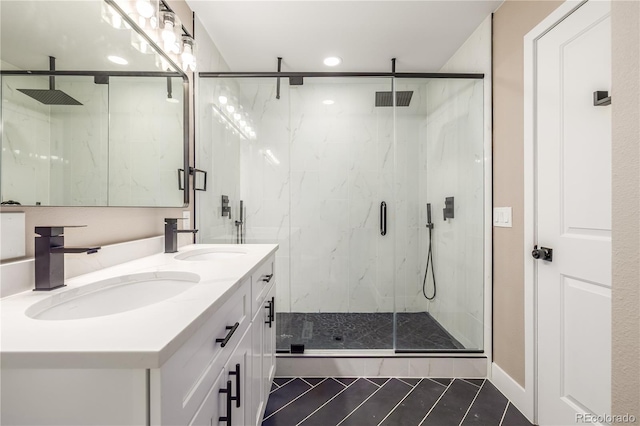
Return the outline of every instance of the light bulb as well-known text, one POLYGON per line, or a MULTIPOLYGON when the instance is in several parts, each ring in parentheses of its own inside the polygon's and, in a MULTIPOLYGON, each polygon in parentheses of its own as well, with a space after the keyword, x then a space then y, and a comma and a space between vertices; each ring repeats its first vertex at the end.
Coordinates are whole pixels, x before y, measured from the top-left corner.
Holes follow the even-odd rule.
POLYGON ((165 43, 165 45, 170 45, 176 42, 176 36, 174 30, 174 26, 173 22, 167 20, 164 24, 164 29, 163 29, 161 34, 162 38, 165 43))
MULTIPOLYGON (((233 116, 235 120, 240 120, 241 116, 242 118, 241 114, 236 112, 233 116)), ((244 123, 242 122, 244 121, 240 121, 240 124, 244 123)))
POLYGON ((241 120, 239 123, 240 125, 244 127, 246 125, 246 121, 245 120, 241 120))
POLYGON ((339 65, 342 61, 341 58, 337 57, 326 57, 323 62, 327 66, 335 66, 339 65))
POLYGON ((150 18, 154 13, 154 8, 150 1, 151 0, 137 0, 136 5, 136 9, 140 15, 144 17, 145 18, 150 18))
POLYGON ((228 99, 226 96, 222 95, 220 95, 218 99, 221 105, 222 103, 223 105, 227 103, 228 99))
POLYGON ((233 113, 235 111, 235 107, 233 105, 229 105, 227 106, 227 110, 229 113, 233 113))

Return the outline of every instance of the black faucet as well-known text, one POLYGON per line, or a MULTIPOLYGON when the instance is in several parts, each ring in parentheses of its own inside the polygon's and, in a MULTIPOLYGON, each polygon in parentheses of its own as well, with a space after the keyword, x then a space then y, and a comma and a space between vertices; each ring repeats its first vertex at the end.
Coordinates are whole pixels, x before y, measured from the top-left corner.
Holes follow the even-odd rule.
POLYGON ((41 226, 35 227, 35 232, 38 236, 35 237, 35 286, 34 291, 49 291, 57 288, 64 287, 64 253, 85 253, 90 254, 95 253, 102 247, 80 248, 76 248, 64 247, 64 228, 69 226, 41 226))
POLYGON ((165 253, 173 253, 177 252, 177 233, 191 233, 195 234, 199 231, 197 229, 185 230, 178 230, 177 225, 177 221, 183 219, 169 218, 165 218, 165 253))

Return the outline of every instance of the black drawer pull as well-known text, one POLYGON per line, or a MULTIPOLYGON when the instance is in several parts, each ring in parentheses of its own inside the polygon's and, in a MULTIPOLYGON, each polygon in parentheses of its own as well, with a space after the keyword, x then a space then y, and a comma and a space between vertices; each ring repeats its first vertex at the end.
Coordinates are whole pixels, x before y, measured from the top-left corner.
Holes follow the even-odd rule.
POLYGON ((236 407, 240 408, 241 404, 241 385, 240 368, 240 364, 236 364, 235 369, 235 371, 231 371, 230 370, 229 375, 235 375, 236 381, 236 395, 235 397, 231 397, 231 399, 236 401, 236 407))
POLYGON ((221 343, 221 347, 225 347, 232 336, 235 332, 239 325, 239 322, 237 322, 232 326, 226 326, 226 330, 230 330, 228 334, 223 338, 218 338, 216 339, 216 343, 221 343))
POLYGON ((270 301, 267 301, 267 306, 264 308, 269 309, 268 318, 266 322, 264 323, 269 325, 269 328, 272 328, 272 325, 274 321, 275 307, 275 299, 273 296, 270 301))
POLYGON ((271 327, 272 329, 272 324, 273 320, 272 315, 272 306, 273 302, 271 301, 267 301, 267 306, 265 306, 265 309, 268 309, 267 321, 266 319, 265 324, 268 324, 270 329, 271 327))
POLYGON ((219 416, 219 422, 226 422, 227 426, 231 426, 232 422, 232 407, 231 384, 231 380, 227 380, 226 388, 219 389, 219 393, 226 393, 226 402, 227 416, 219 416))
POLYGON ((270 282, 273 276, 273 274, 266 274, 261 277, 261 281, 268 283, 270 282))

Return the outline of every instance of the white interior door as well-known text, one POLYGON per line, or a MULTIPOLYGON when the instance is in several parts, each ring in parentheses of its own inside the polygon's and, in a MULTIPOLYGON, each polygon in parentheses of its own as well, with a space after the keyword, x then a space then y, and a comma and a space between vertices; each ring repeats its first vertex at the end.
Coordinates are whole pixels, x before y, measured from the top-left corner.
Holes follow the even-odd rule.
POLYGON ((593 91, 611 91, 611 45, 610 2, 590 0, 541 37, 537 44, 536 87, 536 241, 538 245, 554 249, 552 262, 537 259, 535 268, 537 281, 537 313, 538 419, 540 425, 562 425, 585 424, 585 415, 610 415, 611 314, 611 106, 593 106, 593 91))

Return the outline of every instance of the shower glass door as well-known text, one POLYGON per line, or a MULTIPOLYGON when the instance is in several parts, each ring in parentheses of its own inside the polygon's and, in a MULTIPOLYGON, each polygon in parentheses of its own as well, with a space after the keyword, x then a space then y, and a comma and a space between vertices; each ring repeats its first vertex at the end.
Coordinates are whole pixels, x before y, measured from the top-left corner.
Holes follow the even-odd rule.
POLYGON ((394 270, 394 247, 392 224, 394 153, 392 105, 376 107, 376 91, 391 94, 391 78, 330 78, 304 78, 304 85, 290 86, 291 124, 290 156, 290 226, 291 279, 289 312, 278 309, 278 349, 287 349, 291 343, 305 344, 305 349, 393 349, 393 314, 395 295, 394 270), (383 201, 387 206, 386 235, 380 235, 385 218, 381 208, 383 201))
POLYGON ((396 241, 398 272, 397 281, 397 306, 395 351, 475 351, 483 349, 484 321, 484 175, 483 79, 404 79, 396 78, 397 92, 412 91, 413 96, 409 107, 396 107, 397 181, 396 241))

